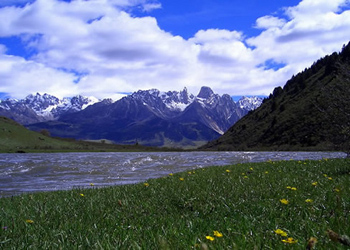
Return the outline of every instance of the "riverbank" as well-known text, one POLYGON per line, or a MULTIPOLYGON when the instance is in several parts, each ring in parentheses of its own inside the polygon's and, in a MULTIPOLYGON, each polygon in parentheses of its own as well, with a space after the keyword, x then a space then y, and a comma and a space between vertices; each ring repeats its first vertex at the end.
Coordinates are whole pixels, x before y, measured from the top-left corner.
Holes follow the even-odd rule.
POLYGON ((350 161, 346 159, 326 159, 317 161, 286 161, 238 164, 226 167, 211 167, 168 175, 163 178, 149 180, 143 183, 105 188, 95 188, 91 182, 88 189, 81 188, 68 191, 43 192, 0 199, 1 216, 0 223, 0 247, 6 249, 50 249, 57 248, 70 249, 74 248, 93 249, 198 249, 207 246, 211 249, 251 249, 258 248, 283 249, 287 246, 292 249, 304 249, 311 237, 317 238, 317 249, 342 249, 341 243, 330 241, 326 231, 330 229, 341 235, 349 235, 350 227, 348 220, 350 213, 350 161))

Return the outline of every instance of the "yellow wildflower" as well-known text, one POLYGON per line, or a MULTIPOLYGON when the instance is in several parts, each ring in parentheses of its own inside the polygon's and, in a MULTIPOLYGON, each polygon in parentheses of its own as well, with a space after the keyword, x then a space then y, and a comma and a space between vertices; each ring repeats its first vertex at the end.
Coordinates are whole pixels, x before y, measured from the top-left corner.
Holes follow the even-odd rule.
POLYGON ((333 190, 336 192, 340 192, 340 189, 336 188, 333 190))
POLYGON ((244 176, 245 179, 249 178, 247 177, 249 176, 244 176))
POLYGON ((232 172, 231 171, 227 169, 226 172, 228 173, 232 172))
POLYGON ((289 204, 289 201, 285 199, 281 199, 280 201, 281 203, 286 205, 289 204))
POLYGON ((317 186, 318 182, 313 182, 312 184, 313 186, 317 186))
POLYGON ((283 241, 281 242, 292 244, 299 242, 291 237, 290 237, 286 239, 281 240, 283 241))
POLYGON ((276 234, 286 237, 284 236, 287 236, 287 233, 284 231, 280 229, 278 229, 274 231, 276 234))
POLYGON ((315 246, 317 242, 317 239, 314 237, 310 237, 310 238, 307 245, 307 249, 313 249, 315 246))
POLYGON ((173 173, 169 173, 169 176, 173 176, 173 173))
POLYGON ((92 183, 90 183, 90 186, 94 186, 94 184, 92 183))
POLYGON ((328 177, 329 180, 333 180, 332 177, 328 177))
POLYGON ((149 187, 149 183, 144 183, 145 188, 146 187, 149 187))
POLYGON ((251 166, 250 170, 253 171, 253 168, 251 166))
POLYGON ((30 224, 33 224, 35 222, 33 220, 27 219, 26 222, 30 224))
POLYGON ((268 174, 270 172, 266 171, 265 170, 265 174, 268 174))
POLYGON ((82 193, 80 193, 80 196, 84 197, 84 194, 82 193))
POLYGON ((287 189, 291 189, 291 186, 287 186, 287 189))
POLYGON ((326 176, 327 178, 327 174, 323 174, 325 178, 326 176))
POLYGON ((214 237, 210 236, 206 236, 206 240, 207 239, 211 241, 214 241, 214 237))
POLYGON ((184 181, 184 178, 180 177, 179 179, 180 181, 184 181))
POLYGON ((296 191, 298 189, 296 187, 292 187, 291 190, 296 191))
POLYGON ((314 201, 311 199, 306 199, 305 202, 308 203, 312 203, 314 201))
POLYGON ((219 237, 223 237, 223 234, 218 231, 214 231, 214 236, 219 237))

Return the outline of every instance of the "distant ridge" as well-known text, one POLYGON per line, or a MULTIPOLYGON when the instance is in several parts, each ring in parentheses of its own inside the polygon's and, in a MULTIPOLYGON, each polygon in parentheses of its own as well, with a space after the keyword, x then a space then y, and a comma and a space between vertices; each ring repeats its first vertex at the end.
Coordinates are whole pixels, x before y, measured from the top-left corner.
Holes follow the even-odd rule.
POLYGON ((204 150, 334 150, 349 151, 350 131, 350 43, 343 47, 341 52, 326 56, 316 62, 309 68, 291 78, 283 88, 279 87, 274 90, 270 97, 264 100, 261 106, 244 117, 235 124, 221 137, 200 148, 204 150))
POLYGON ((49 130, 53 136, 76 138, 80 140, 95 140, 106 139, 118 144, 137 144, 149 146, 159 146, 189 148, 196 148, 221 135, 233 124, 251 110, 256 108, 262 103, 262 98, 255 97, 243 98, 235 103, 228 94, 220 95, 215 93, 211 88, 203 86, 197 96, 189 93, 185 87, 182 91, 174 91, 162 92, 156 89, 140 90, 115 102, 108 100, 100 101, 77 112, 64 113, 54 120, 28 124, 27 127, 36 131, 43 129, 49 130))

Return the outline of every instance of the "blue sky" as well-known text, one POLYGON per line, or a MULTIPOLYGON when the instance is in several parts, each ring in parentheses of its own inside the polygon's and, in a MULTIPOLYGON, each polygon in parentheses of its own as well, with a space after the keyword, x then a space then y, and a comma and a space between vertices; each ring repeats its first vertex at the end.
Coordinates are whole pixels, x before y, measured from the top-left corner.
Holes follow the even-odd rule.
POLYGON ((291 76, 310 66, 316 60, 335 51, 340 51, 343 45, 349 43, 350 25, 350 0, 273 0, 267 1, 249 0, 245 1, 229 0, 177 0, 76 0, 72 1, 50 0, 0 0, 0 97, 22 98, 31 93, 47 93, 60 97, 80 94, 100 98, 110 97, 117 99, 128 93, 143 89, 157 88, 162 91, 181 90, 186 86, 191 93, 197 94, 201 86, 209 86, 217 93, 235 95, 268 95, 276 86, 283 86, 291 76))
POLYGON ((155 11, 151 14, 156 17, 161 28, 175 35, 179 35, 187 39, 193 36, 198 30, 215 28, 219 29, 238 30, 243 31, 248 36, 258 35, 259 30, 253 28, 256 19, 262 16, 273 13, 279 15, 283 14, 282 7, 295 5, 300 1, 294 0, 278 0, 263 1, 251 0, 247 1, 235 0, 221 0, 217 1, 209 0, 205 0, 175 1, 167 0, 162 2, 162 8, 155 11))

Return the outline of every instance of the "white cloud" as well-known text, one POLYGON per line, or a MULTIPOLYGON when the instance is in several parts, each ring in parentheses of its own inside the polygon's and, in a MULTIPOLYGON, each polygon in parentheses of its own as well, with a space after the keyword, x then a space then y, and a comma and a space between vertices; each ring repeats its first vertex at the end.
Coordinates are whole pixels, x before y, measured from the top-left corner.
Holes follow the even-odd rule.
POLYGON ((257 19, 255 27, 259 29, 267 29, 276 27, 279 28, 285 25, 286 21, 285 19, 277 18, 279 17, 269 16, 264 16, 257 19))
POLYGON ((350 31, 350 11, 343 10, 348 1, 303 0, 297 6, 286 8, 284 17, 270 15, 258 18, 254 27, 262 30, 260 34, 254 37, 246 37, 241 31, 212 29, 198 31, 193 38, 186 40, 179 36, 175 36, 160 29, 156 19, 152 17, 135 17, 128 13, 129 9, 138 8, 145 12, 162 6, 159 2, 144 0, 99 0, 62 2, 57 0, 38 0, 24 7, 11 7, 0 8, 0 37, 20 36, 25 44, 36 53, 28 59, 7 55, 5 46, 0 44, 0 77, 2 81, 0 92, 5 92, 15 97, 21 97, 33 92, 45 92, 59 96, 82 94, 101 98, 115 96, 120 92, 131 92, 141 89, 157 88, 161 90, 180 90, 186 85, 191 92, 196 93, 202 85, 211 86, 217 92, 235 95, 244 94, 269 94, 275 86, 283 85, 290 76, 311 65, 313 61, 329 53, 340 50, 343 44, 348 42, 350 31), (273 69, 268 67, 269 63, 282 64, 280 68, 273 69))
POLYGON ((58 97, 68 96, 72 93, 77 95, 79 92, 79 88, 73 84, 76 77, 72 74, 66 73, 46 66, 42 64, 31 61, 27 61, 22 58, 18 57, 1 54, 0 57, 0 71, 1 79, 0 92, 10 93, 14 97, 22 97, 32 92, 55 93, 58 97))

